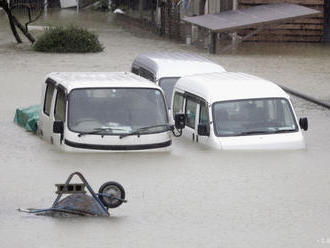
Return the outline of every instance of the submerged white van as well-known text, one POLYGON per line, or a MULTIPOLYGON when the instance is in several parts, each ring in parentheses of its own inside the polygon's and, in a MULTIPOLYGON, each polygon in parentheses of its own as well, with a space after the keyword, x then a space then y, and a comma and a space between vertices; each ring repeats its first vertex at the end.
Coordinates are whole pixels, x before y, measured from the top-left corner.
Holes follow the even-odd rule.
POLYGON ((141 76, 159 85, 164 91, 165 95, 168 105, 170 105, 172 100, 172 95, 174 86, 177 81, 180 77, 190 75, 203 73, 218 72, 224 72, 225 70, 223 67, 201 56, 194 54, 188 53, 166 52, 150 52, 148 53, 143 53, 137 56, 133 62, 131 68, 131 72, 141 76))
POLYGON ((222 73, 213 73, 182 77, 176 84, 173 94, 172 107, 173 115, 180 113, 184 113, 186 117, 186 127, 182 130, 183 136, 188 138, 194 142, 204 144, 212 147, 218 149, 228 150, 233 149, 300 149, 305 148, 305 144, 301 129, 307 130, 308 126, 307 118, 302 118, 298 121, 289 97, 280 87, 269 81, 254 76, 241 73, 224 72, 222 73))
POLYGON ((42 138, 54 144, 65 151, 108 151, 147 150, 165 149, 172 144, 170 133, 173 127, 169 125, 168 113, 164 95, 159 86, 134 74, 121 72, 113 73, 58 72, 49 74, 42 86, 41 111, 39 125, 39 132, 42 138))

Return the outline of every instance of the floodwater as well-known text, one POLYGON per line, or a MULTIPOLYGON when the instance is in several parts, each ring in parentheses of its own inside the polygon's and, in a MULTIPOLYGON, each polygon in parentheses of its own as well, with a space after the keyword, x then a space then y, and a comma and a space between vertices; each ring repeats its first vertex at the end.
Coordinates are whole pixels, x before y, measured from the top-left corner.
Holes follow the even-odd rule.
MULTIPOLYGON (((16 108, 39 103, 41 84, 46 74, 53 71, 125 71, 138 53, 146 51, 188 51, 203 52, 185 45, 161 39, 143 32, 129 32, 114 21, 112 14, 96 12, 81 12, 78 17, 73 10, 49 13, 49 17, 39 21, 38 25, 56 23, 79 23, 99 33, 101 41, 106 48, 104 52, 96 54, 43 54, 30 51, 28 43, 16 46, 11 35, 7 33, 7 21, 0 9, 0 152, 0 247, 45 247, 49 248, 68 247, 191 247, 295 247, 299 248, 330 247, 330 111, 297 98, 292 98, 299 116, 308 116, 311 128, 305 134, 308 149, 302 151, 238 152, 221 152, 210 150, 181 139, 174 139, 173 152, 159 153, 130 153, 78 154, 62 153, 53 146, 26 132, 12 122, 16 108), (104 181, 115 180, 124 185, 129 203, 111 211, 111 218, 54 218, 29 215, 15 211, 19 207, 49 207, 55 198, 55 183, 63 183, 68 175, 75 171, 81 171, 96 191, 104 181)), ((319 44, 293 44, 244 44, 235 52, 214 56, 203 54, 218 62, 231 71, 241 71, 265 77, 330 103, 330 47, 319 44)))

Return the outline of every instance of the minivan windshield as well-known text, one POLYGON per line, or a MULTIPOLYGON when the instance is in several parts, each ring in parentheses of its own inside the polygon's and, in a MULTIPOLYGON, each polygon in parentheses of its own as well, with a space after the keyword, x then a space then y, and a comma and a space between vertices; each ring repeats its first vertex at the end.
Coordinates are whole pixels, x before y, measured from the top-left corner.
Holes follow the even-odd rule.
POLYGON ((85 134, 107 134, 120 135, 133 132, 138 129, 144 128, 141 133, 151 133, 167 131, 168 118, 166 106, 162 92, 158 89, 146 88, 88 88, 86 89, 75 89, 71 91, 69 95, 68 112, 68 126, 71 131, 80 133, 80 135, 85 134), (154 127, 155 128, 146 128, 144 127, 154 127))
POLYGON ((253 99, 218 102, 213 104, 213 111, 214 131, 216 136, 230 136, 251 135, 293 132, 298 130, 294 115, 291 107, 287 99, 281 98, 266 98, 264 99, 253 99))
POLYGON ((174 90, 174 87, 179 78, 180 77, 174 77, 170 78, 161 78, 159 81, 159 85, 163 90, 165 94, 166 100, 169 107, 171 106, 173 90, 174 90))

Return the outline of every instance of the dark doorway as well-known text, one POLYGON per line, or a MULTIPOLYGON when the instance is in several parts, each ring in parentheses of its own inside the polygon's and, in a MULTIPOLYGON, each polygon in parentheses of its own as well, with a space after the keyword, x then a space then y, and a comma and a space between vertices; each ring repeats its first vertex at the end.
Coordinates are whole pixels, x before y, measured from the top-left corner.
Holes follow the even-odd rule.
POLYGON ((205 14, 204 11, 205 13, 205 8, 206 0, 200 0, 199 3, 199 15, 204 15, 205 14))
POLYGON ((324 42, 330 42, 330 0, 325 0, 324 13, 324 36, 323 38, 324 42))
POLYGON ((220 0, 220 10, 221 12, 229 10, 232 10, 233 6, 233 2, 232 0, 228 1, 230 0, 220 0))

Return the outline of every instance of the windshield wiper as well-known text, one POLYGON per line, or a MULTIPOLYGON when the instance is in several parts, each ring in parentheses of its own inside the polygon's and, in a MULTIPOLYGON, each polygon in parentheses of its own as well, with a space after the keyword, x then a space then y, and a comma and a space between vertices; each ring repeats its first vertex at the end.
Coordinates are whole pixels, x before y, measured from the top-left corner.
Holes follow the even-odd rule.
POLYGON ((167 127, 167 130, 165 131, 171 130, 171 125, 167 124, 162 124, 158 125, 150 126, 139 128, 129 133, 123 134, 118 137, 121 139, 125 137, 133 135, 138 135, 138 137, 141 133, 143 131, 154 128, 161 127, 167 127))
POLYGON ((78 135, 78 137, 80 137, 84 135, 97 134, 105 134, 103 133, 111 132, 115 130, 125 131, 125 129, 118 128, 104 127, 99 127, 101 128, 96 128, 91 131, 87 132, 80 132, 78 135))
POLYGON ((252 131, 241 132, 237 134, 236 135, 236 136, 245 135, 261 134, 267 134, 274 133, 274 131, 260 130, 256 130, 252 131))
POLYGON ((277 130, 257 130, 251 131, 241 132, 234 136, 246 135, 261 134, 269 134, 282 133, 295 131, 295 129, 286 129, 280 130, 281 129, 277 130))
POLYGON ((273 133, 282 133, 295 131, 295 129, 280 129, 273 131, 273 133))

